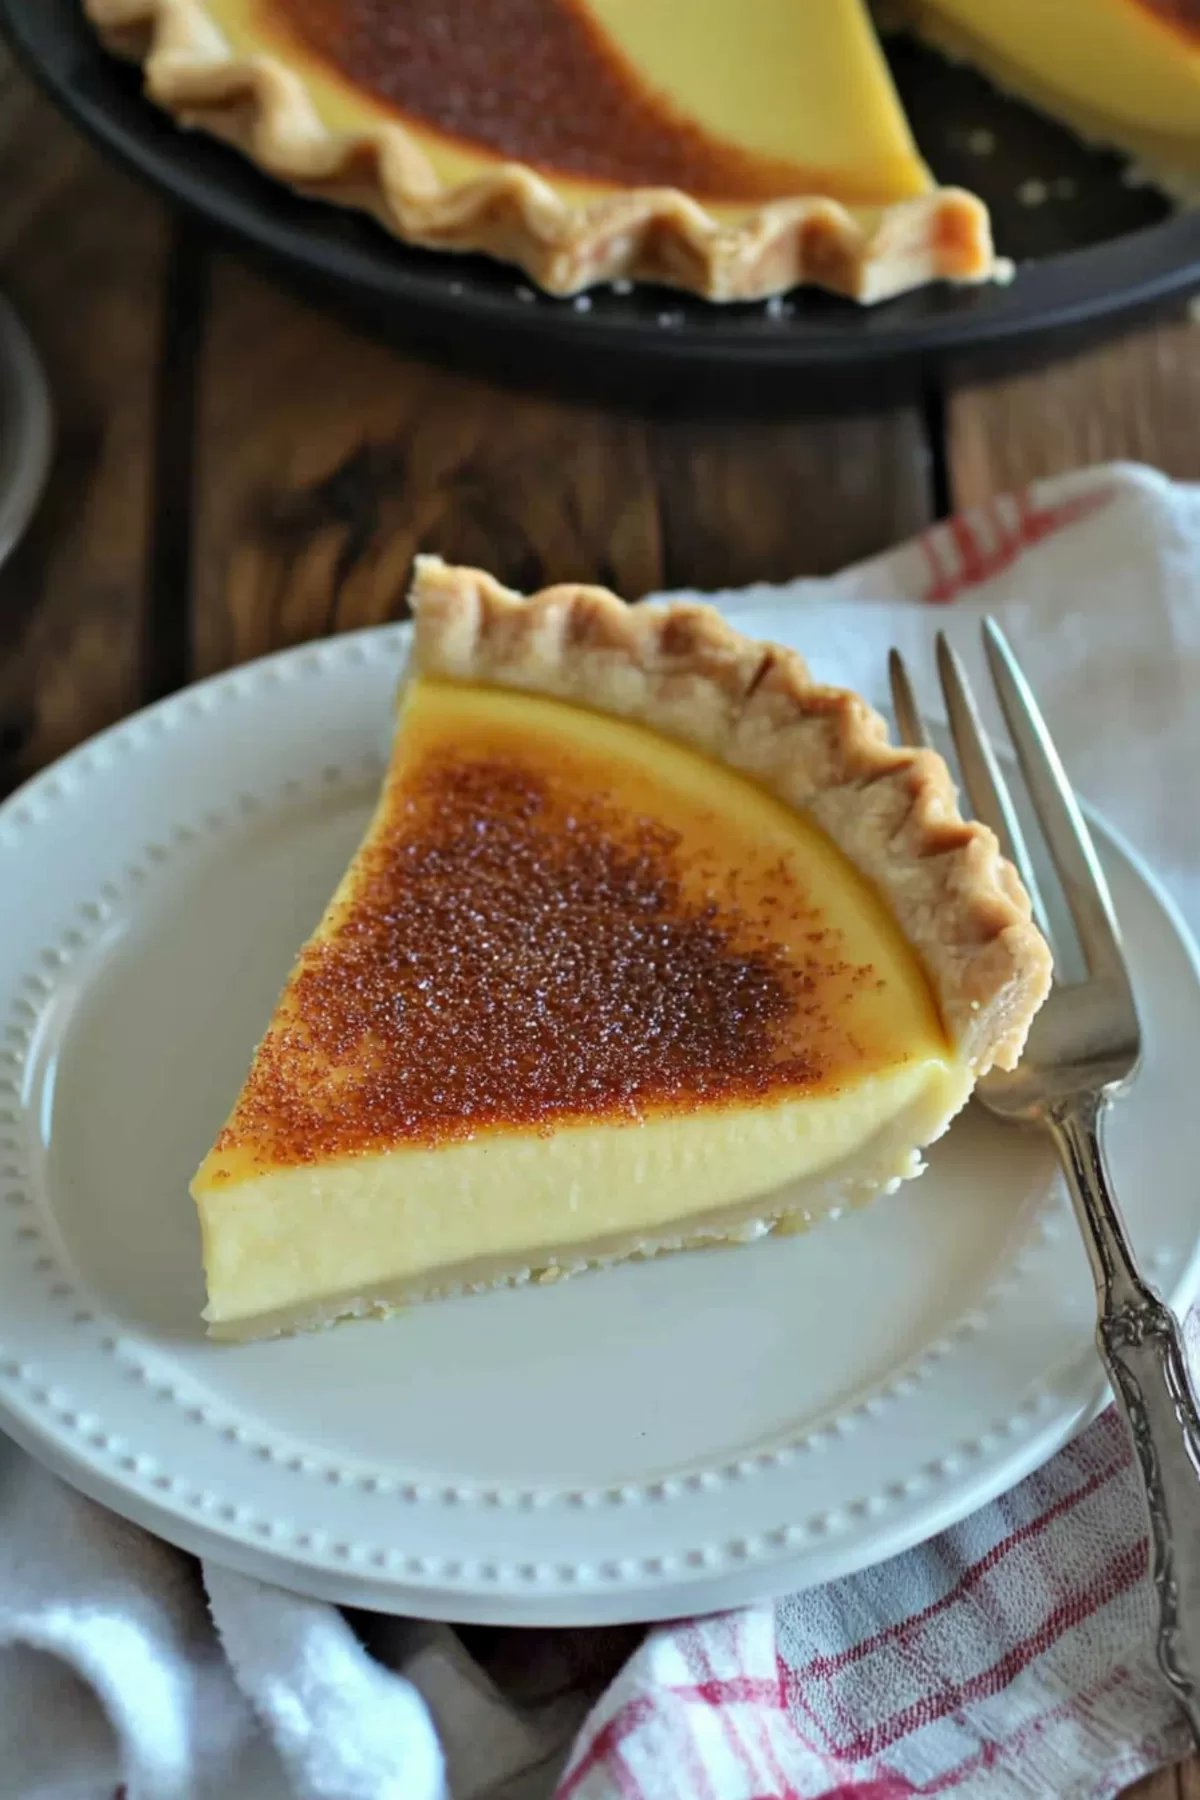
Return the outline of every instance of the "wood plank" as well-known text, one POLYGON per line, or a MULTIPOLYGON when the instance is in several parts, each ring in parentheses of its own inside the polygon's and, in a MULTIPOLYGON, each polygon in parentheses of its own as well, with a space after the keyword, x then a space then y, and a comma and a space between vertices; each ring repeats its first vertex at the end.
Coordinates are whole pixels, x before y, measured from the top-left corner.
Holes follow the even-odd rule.
POLYGON ((932 514, 931 465, 921 417, 915 406, 897 406, 877 414, 779 421, 673 419, 651 425, 652 458, 663 534, 664 578, 668 584, 718 587, 831 573, 925 527, 932 514))
POLYGON ((197 393, 196 659, 200 670, 213 670, 286 643, 398 615, 410 558, 419 547, 487 566, 518 588, 567 577, 599 580, 633 597, 666 584, 708 586, 826 571, 924 525, 930 515, 929 458, 916 408, 848 421, 735 422, 642 416, 556 401, 421 364, 309 307, 224 257, 214 266, 197 393))
POLYGON ((1192 1800, 1193 1793, 1200 1791, 1180 1784, 1183 1771, 1176 1767, 1169 1767, 1136 1784, 1125 1792, 1121 1800, 1192 1800))
POLYGON ((143 637, 149 550, 159 303, 170 236, 161 205, 95 154, 7 62, 0 71, 0 283, 32 329, 50 380, 56 414, 56 454, 49 487, 29 534, 0 576, 0 786, 6 788, 76 742, 129 710, 140 698, 145 647, 143 637))
POLYGON ((204 547, 195 569, 198 666, 208 670, 333 630, 374 623, 399 614, 411 555, 419 547, 490 567, 517 586, 560 576, 597 575, 635 594, 657 584, 662 567, 659 525, 648 481, 645 433, 636 420, 507 393, 471 378, 424 366, 315 312, 232 261, 221 259, 213 272, 197 409, 197 542, 204 547))
POLYGON ((1035 370, 992 382, 952 381, 946 407, 947 449, 952 504, 963 507, 1028 481, 1099 461, 1133 459, 1149 462, 1180 479, 1200 480, 1200 325, 1190 316, 1146 327, 1122 339, 1035 370))

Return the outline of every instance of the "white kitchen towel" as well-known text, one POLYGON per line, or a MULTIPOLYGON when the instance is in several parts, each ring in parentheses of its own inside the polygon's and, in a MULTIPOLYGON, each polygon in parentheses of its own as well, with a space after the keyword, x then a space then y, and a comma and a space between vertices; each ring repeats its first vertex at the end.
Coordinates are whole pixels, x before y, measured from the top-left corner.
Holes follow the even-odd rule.
MULTIPOLYGON (((13 1447, 0 1455, 0 1800, 438 1800, 803 1800, 888 1800, 947 1793, 965 1800, 1101 1800, 1188 1746, 1181 1724, 1155 1673, 1145 1539, 1138 1493, 1120 1425, 1107 1413, 1037 1475, 940 1538, 877 1569, 780 1603, 654 1630, 629 1655, 585 1720, 589 1699, 631 1641, 613 1633, 454 1633, 448 1627, 362 1620, 178 1554, 63 1488, 13 1447)), ((1181 488, 1144 469, 1108 466, 1001 498, 843 576, 722 598, 783 610, 818 674, 882 698, 885 651, 897 643, 925 670, 939 626, 977 666, 978 617, 992 611, 1005 623, 1030 673, 1071 773, 1164 879, 1194 931, 1200 930, 1200 807, 1190 799, 1192 760, 1200 749, 1200 489, 1181 488)))

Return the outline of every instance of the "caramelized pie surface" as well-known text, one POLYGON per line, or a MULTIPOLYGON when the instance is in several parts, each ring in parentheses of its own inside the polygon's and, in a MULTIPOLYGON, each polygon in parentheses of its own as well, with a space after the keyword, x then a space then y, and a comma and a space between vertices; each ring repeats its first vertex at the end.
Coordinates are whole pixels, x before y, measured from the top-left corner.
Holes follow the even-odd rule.
POLYGON ((296 969, 237 1106, 210 1159, 217 1180, 264 1166, 297 1165, 403 1146, 427 1148, 495 1132, 647 1119, 836 1092, 878 1071, 947 1050, 924 975, 876 895, 815 826, 734 772, 643 729, 557 701, 423 680, 410 687, 392 771, 368 838, 296 969))

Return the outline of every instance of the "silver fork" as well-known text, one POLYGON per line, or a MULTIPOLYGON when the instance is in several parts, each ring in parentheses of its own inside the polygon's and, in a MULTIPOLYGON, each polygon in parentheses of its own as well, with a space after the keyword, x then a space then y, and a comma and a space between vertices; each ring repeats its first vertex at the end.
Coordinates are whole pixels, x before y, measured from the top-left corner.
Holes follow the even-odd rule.
MULTIPOLYGON (((1025 676, 999 627, 989 618, 983 628, 986 657, 1038 823, 1071 915, 1087 974, 1077 982, 1056 981, 1036 1019, 1020 1066, 1012 1073, 992 1071, 976 1087, 977 1099, 997 1118, 1042 1127, 1055 1144, 1085 1242, 1097 1291, 1097 1346, 1134 1447, 1146 1497, 1159 1616, 1157 1646, 1159 1664, 1200 1742, 1200 1418, 1178 1322, 1142 1275, 1108 1178, 1103 1145, 1104 1115, 1136 1074, 1141 1050, 1139 1019, 1112 901, 1088 829, 1025 676)), ((1045 911, 1010 794, 984 730, 962 664, 943 634, 938 634, 938 670, 963 779, 975 816, 992 828, 1030 893, 1037 921, 1049 939, 1045 911)), ((900 735, 908 745, 928 744, 905 663, 894 649, 888 666, 900 735)))

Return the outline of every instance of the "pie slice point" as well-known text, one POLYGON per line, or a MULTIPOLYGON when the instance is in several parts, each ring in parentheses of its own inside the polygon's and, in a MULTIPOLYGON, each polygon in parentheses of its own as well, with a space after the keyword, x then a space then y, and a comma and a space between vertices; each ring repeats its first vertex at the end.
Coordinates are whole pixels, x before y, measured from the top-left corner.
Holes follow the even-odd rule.
POLYGON ((1048 983, 1049 960, 1019 885, 986 832, 957 818, 946 769, 932 754, 888 747, 881 723, 855 696, 814 686, 797 657, 744 639, 703 606, 629 608, 602 590, 561 586, 524 600, 482 574, 422 559, 413 585, 414 646, 383 792, 360 849, 290 977, 230 1118, 196 1176, 212 1334, 239 1338, 305 1328, 423 1298, 558 1276, 637 1255, 801 1227, 919 1172, 921 1149, 945 1130, 990 1062, 1012 1063, 1048 983))

